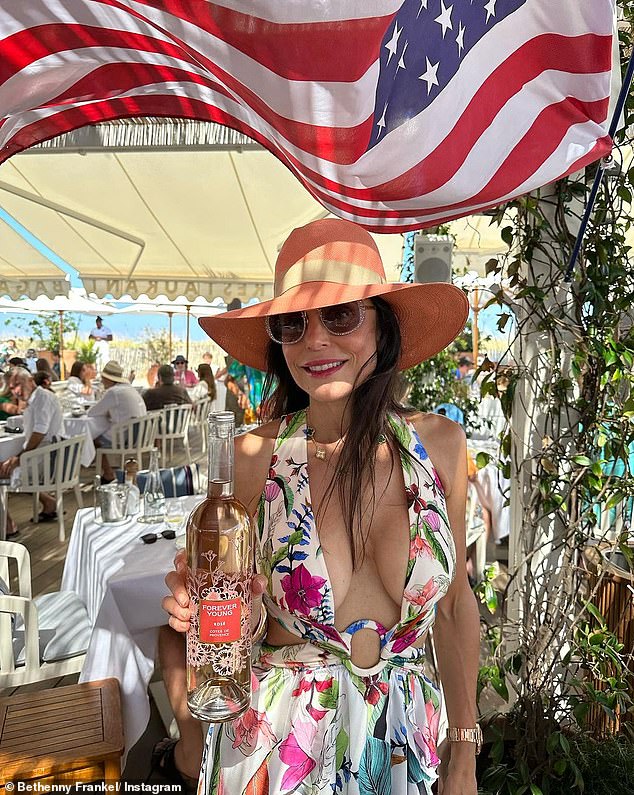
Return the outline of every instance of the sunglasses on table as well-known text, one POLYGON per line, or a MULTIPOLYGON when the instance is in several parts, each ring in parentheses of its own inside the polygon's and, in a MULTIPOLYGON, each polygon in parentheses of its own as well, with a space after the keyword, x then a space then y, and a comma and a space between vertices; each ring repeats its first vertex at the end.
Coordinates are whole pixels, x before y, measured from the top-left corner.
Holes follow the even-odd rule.
MULTIPOLYGON (((331 334, 337 336, 342 336, 350 334, 357 330, 362 324, 367 310, 375 309, 374 305, 367 305, 361 300, 319 308, 317 310, 320 321, 326 330, 331 334)), ((266 329, 269 336, 274 342, 285 345, 294 344, 300 341, 305 333, 308 321, 306 311, 296 311, 267 316, 265 320, 266 329)))
POLYGON ((140 537, 144 544, 150 544, 155 543, 161 536, 165 539, 171 540, 176 537, 176 531, 173 529, 167 529, 157 533, 147 533, 140 537))

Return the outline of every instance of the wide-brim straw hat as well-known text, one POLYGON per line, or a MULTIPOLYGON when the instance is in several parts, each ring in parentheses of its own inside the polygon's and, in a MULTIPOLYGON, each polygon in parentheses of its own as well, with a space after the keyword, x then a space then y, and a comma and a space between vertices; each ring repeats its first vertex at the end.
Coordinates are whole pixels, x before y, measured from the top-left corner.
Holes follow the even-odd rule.
POLYGON ((273 299, 210 317, 199 318, 199 324, 210 337, 239 362, 261 370, 267 370, 267 351, 270 339, 265 328, 265 317, 281 313, 314 309, 354 301, 380 297, 391 306, 398 318, 402 343, 399 370, 409 368, 433 356, 445 348, 464 328, 469 312, 468 299, 463 291, 449 283, 407 284, 386 282, 384 268, 377 246, 369 233, 354 223, 340 219, 320 219, 292 231, 282 247, 276 260, 273 299))

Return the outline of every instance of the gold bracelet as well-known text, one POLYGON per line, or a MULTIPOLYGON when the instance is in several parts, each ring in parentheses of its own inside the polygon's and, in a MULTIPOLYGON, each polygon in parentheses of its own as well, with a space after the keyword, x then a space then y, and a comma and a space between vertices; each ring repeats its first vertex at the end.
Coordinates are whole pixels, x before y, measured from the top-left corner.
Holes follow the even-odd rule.
POLYGON ((260 616, 258 624, 253 634, 252 639, 252 643, 255 644, 261 640, 265 636, 267 628, 267 620, 268 616, 266 608, 262 601, 260 616))
POLYGON ((447 729, 447 739, 451 742, 467 742, 474 743, 476 747, 475 752, 477 756, 481 751, 483 739, 481 727, 477 724, 472 728, 462 728, 452 727, 447 729))

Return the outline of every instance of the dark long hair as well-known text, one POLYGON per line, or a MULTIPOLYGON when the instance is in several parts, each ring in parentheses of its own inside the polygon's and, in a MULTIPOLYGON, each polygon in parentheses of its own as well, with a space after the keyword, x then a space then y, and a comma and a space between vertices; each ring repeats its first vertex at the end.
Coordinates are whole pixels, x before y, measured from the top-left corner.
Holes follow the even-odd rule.
POLYGON ((210 365, 206 363, 199 364, 197 369, 199 380, 206 382, 208 389, 208 397, 213 401, 216 397, 216 385, 212 370, 210 365))
MULTIPOLYGON (((343 510, 346 529, 350 538, 353 566, 363 560, 367 534, 363 534, 361 522, 364 512, 362 500, 366 484, 372 496, 371 514, 376 503, 375 482, 376 445, 383 434, 390 444, 392 472, 395 465, 393 449, 407 457, 411 457, 392 430, 387 420, 388 413, 404 414, 412 413, 396 400, 402 391, 398 365, 401 352, 401 338, 398 318, 388 303, 380 298, 371 299, 377 311, 377 333, 376 352, 361 368, 348 401, 349 413, 354 419, 347 429, 340 457, 326 491, 326 497, 319 513, 323 512, 336 487, 343 510), (374 372, 365 377, 374 363, 374 372)), ((270 341, 267 353, 267 373, 264 385, 263 420, 270 420, 309 407, 309 397, 294 381, 287 366, 281 345, 270 341)))

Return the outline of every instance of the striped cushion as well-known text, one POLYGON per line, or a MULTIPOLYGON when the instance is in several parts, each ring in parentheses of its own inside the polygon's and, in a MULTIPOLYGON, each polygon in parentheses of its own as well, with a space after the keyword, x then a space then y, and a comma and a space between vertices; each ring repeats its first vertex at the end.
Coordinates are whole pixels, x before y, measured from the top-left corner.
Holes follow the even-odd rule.
MULTIPOLYGON (((175 497, 187 496, 200 493, 201 489, 201 482, 199 465, 195 462, 194 464, 177 467, 160 469, 161 478, 163 485, 164 493, 166 498, 175 497)), ((137 473, 137 484, 141 493, 143 493, 148 475, 148 470, 142 470, 137 473)), ((122 483, 124 479, 124 474, 121 470, 117 470, 117 480, 122 483)))

